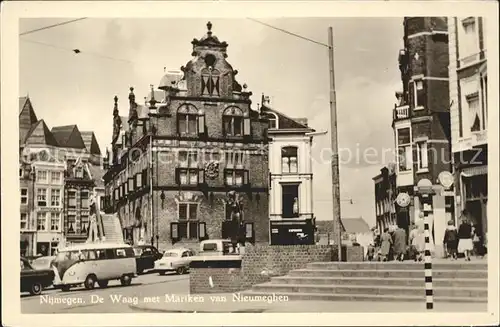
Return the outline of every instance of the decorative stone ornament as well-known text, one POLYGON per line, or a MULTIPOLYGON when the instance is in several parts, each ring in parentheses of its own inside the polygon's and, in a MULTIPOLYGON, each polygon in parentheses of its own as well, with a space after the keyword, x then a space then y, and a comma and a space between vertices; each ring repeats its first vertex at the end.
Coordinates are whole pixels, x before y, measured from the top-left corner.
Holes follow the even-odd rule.
POLYGON ((212 161, 208 163, 207 163, 205 167, 205 176, 209 179, 213 180, 216 179, 219 175, 219 162, 217 161, 212 161))
POLYGON ((449 189, 453 184, 454 182, 454 178, 452 174, 450 172, 446 171, 442 171, 438 176, 438 181, 445 189, 449 189))

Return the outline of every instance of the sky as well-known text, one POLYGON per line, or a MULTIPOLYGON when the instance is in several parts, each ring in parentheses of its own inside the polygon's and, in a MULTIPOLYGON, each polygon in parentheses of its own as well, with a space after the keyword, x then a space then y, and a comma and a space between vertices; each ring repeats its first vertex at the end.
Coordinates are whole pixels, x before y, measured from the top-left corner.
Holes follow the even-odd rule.
MULTIPOLYGON (((111 145, 113 97, 118 95, 121 115, 128 115, 128 94, 130 85, 134 87, 137 100, 146 96, 151 84, 157 86, 165 70, 177 70, 191 59, 192 38, 201 38, 206 32, 207 19, 184 18, 180 19, 139 19, 123 18, 115 19, 90 18, 80 21, 20 36, 20 96, 29 95, 39 119, 44 119, 49 128, 61 125, 77 124, 80 131, 94 131, 103 153, 111 145), (76 55, 71 49, 78 49, 82 52, 76 55)), ((375 223, 374 190, 373 177, 377 175, 382 167, 393 160, 394 137, 391 123, 396 91, 402 89, 397 59, 403 36, 402 18, 282 18, 260 20, 265 23, 325 44, 328 44, 328 27, 333 26, 340 162, 341 214, 343 218, 363 217, 371 227, 375 223)), ((329 134, 314 137, 313 159, 313 177, 314 210, 318 220, 332 220, 331 167, 329 162, 330 146, 329 69, 327 48, 271 28, 248 19, 211 19, 213 35, 228 43, 228 61, 238 72, 238 81, 253 92, 252 106, 255 110, 263 92, 271 98, 271 106, 289 116, 308 118, 310 127, 329 134)), ((65 21, 70 19, 20 19, 20 33, 65 21)))

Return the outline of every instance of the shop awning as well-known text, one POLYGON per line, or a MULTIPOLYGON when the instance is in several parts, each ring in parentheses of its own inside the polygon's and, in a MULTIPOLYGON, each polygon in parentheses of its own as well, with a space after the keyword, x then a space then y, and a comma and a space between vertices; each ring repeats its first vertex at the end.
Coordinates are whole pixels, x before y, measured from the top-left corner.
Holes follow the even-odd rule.
POLYGON ((470 177, 483 175, 487 175, 487 166, 485 165, 483 166, 471 167, 463 169, 461 173, 461 176, 464 177, 470 177))

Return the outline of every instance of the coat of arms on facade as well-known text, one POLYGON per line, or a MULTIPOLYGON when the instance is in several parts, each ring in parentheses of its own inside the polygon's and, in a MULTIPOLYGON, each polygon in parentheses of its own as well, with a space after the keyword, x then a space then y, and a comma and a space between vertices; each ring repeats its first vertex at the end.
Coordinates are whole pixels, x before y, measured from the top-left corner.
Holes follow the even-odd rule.
POLYGON ((210 161, 212 162, 207 163, 205 167, 205 176, 209 179, 215 179, 218 177, 219 173, 219 162, 215 161, 210 161))

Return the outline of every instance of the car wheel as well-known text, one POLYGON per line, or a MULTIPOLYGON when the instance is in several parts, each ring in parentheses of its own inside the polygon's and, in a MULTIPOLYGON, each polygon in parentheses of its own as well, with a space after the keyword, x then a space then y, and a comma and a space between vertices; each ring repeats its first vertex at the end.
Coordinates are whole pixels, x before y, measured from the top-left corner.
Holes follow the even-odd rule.
POLYGON ((43 288, 41 284, 39 283, 34 283, 31 285, 30 294, 33 295, 40 295, 42 292, 43 288))
POLYGON ((100 288, 106 288, 108 285, 108 281, 106 280, 100 280, 102 281, 98 281, 98 284, 100 288))
POLYGON ((89 275, 85 280, 84 285, 86 289, 90 290, 95 288, 96 279, 95 276, 91 275, 89 275))
POLYGON ((132 279, 129 275, 125 275, 123 276, 122 276, 120 280, 122 285, 124 286, 128 286, 131 285, 132 279))
POLYGON ((185 267, 180 267, 176 269, 176 273, 179 275, 182 275, 186 273, 186 271, 185 267))

